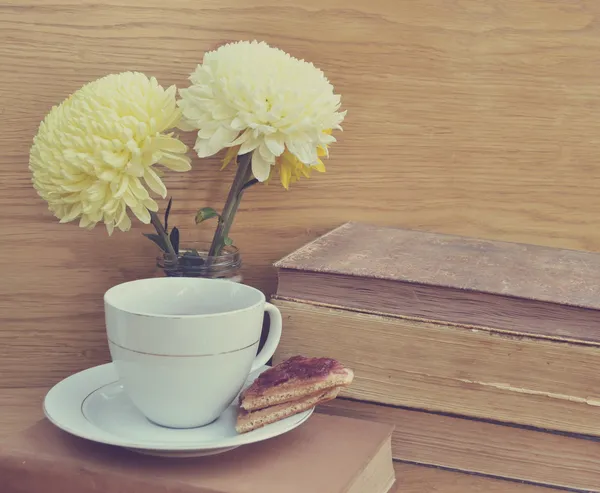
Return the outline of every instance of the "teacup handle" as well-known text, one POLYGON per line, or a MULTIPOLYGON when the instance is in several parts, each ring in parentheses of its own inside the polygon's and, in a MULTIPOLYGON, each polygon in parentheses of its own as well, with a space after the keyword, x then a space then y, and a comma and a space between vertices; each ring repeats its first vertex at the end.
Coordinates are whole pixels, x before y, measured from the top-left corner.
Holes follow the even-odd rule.
POLYGON ((279 344, 282 332, 282 318, 280 310, 275 306, 270 303, 265 303, 265 311, 269 313, 270 322, 268 335, 263 347, 254 360, 251 371, 253 372, 265 365, 274 354, 278 345, 279 344))

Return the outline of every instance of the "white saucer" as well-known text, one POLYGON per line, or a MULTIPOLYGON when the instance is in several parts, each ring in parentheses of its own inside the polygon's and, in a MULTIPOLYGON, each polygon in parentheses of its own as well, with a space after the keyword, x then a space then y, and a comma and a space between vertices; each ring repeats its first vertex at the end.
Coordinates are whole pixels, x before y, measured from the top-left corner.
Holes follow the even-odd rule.
MULTIPOLYGON (((302 424, 313 413, 312 409, 244 434, 238 434, 234 428, 238 409, 237 398, 216 421, 206 426, 184 430, 161 427, 148 421, 133 404, 125 393, 113 365, 109 363, 82 371, 67 378, 55 385, 47 394, 44 403, 44 414, 53 424, 71 434, 93 441, 127 448, 143 454, 176 457, 187 457, 219 454, 243 445, 268 439, 288 432, 302 424)), ((250 385, 258 375, 269 367, 264 367, 249 376, 244 387, 250 385)))

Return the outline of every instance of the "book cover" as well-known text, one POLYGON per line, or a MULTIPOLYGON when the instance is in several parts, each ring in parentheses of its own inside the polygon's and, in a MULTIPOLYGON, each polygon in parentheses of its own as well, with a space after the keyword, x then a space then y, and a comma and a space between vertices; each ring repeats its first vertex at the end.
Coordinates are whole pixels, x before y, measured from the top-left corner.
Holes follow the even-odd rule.
POLYGON ((302 426, 284 435, 263 442, 241 447, 227 453, 206 457, 179 459, 146 456, 130 451, 83 440, 61 431, 45 420, 3 442, 0 448, 0 492, 5 493, 63 493, 67 490, 82 493, 305 493, 386 493, 394 481, 390 442, 393 426, 364 420, 320 415, 314 415, 302 426), (371 489, 363 484, 366 479, 371 483, 371 489))

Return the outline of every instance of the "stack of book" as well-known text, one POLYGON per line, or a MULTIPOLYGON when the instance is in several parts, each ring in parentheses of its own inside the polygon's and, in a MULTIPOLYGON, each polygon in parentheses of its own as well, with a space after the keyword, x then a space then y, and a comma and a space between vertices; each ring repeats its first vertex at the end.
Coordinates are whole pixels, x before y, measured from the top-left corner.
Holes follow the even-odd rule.
POLYGON ((395 424, 393 455, 396 460, 434 465, 579 490, 600 491, 600 406, 600 254, 389 228, 348 222, 275 263, 279 276, 277 293, 272 299, 284 316, 284 333, 275 362, 297 354, 334 357, 356 371, 354 384, 325 409, 333 414, 374 419, 395 424))

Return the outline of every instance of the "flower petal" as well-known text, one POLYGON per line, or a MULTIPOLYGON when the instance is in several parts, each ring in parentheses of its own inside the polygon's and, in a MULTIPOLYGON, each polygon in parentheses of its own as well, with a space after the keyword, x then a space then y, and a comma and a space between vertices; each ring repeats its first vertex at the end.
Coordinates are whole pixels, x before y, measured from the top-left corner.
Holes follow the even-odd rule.
POLYGON ((187 156, 179 155, 167 152, 164 152, 158 161, 158 163, 163 165, 174 171, 183 172, 191 170, 191 165, 190 160, 187 156))
POLYGON ((133 194, 136 199, 141 201, 145 200, 149 198, 149 194, 147 190, 143 187, 140 181, 137 177, 133 177, 130 181, 130 185, 129 189, 133 194))
POLYGON ((221 126, 207 139, 204 139, 199 136, 196 142, 194 149, 200 158, 214 155, 225 147, 231 145, 238 135, 238 131, 221 126))
POLYGON ((295 155, 299 160, 305 164, 310 164, 316 161, 317 155, 316 148, 312 146, 306 142, 286 141, 286 144, 291 153, 295 155))
POLYGON ((90 220, 90 218, 86 215, 82 215, 80 219, 79 226, 80 227, 85 228, 89 228, 91 225, 92 227, 94 226, 94 222, 90 220))
POLYGON ((160 178, 155 172, 152 168, 148 167, 145 172, 144 176, 144 180, 150 189, 155 193, 164 198, 166 197, 167 191, 166 187, 160 178))
POLYGON ((156 212, 158 211, 158 204, 151 198, 149 198, 144 201, 143 202, 144 207, 148 209, 149 211, 156 212))
POLYGON ((153 138, 151 142, 151 148, 154 150, 158 150, 167 151, 175 153, 186 153, 189 147, 179 140, 169 136, 165 135, 160 135, 153 138))
POLYGON ((116 225, 120 230, 125 232, 126 231, 130 230, 132 224, 130 219, 126 213, 119 221, 116 225))
POLYGON ((274 155, 267 146, 264 141, 257 147, 256 151, 268 162, 274 163, 277 156, 274 155))
POLYGON ((171 112, 165 115, 157 121, 157 130, 161 132, 177 127, 181 119, 182 115, 182 112, 178 107, 171 112))
POLYGON ((230 162, 238 155, 238 152, 240 148, 240 146, 229 147, 228 149, 225 156, 223 160, 223 164, 221 168, 221 170, 222 170, 227 167, 230 162))
POLYGON ((289 189, 290 182, 292 175, 292 171, 290 166, 288 165, 282 165, 280 168, 280 176, 281 182, 283 186, 286 190, 289 189))
POLYGON ((249 139, 251 138, 252 134, 251 130, 247 129, 236 138, 230 145, 233 146, 241 145, 249 139))
POLYGON ((129 179, 128 175, 124 174, 121 178, 120 184, 118 184, 118 186, 117 190, 113 194, 114 197, 117 198, 121 197, 129 187, 129 179))
POLYGON ((265 144, 272 154, 276 156, 280 156, 284 152, 285 148, 284 142, 285 138, 284 135, 277 133, 279 134, 272 134, 265 137, 265 144))
POLYGON ((135 215, 141 222, 145 224, 149 224, 151 219, 149 211, 144 207, 140 205, 137 206, 133 208, 132 207, 132 211, 135 215))
POLYGON ((242 143, 239 151, 239 155, 242 155, 253 151, 260 145, 261 141, 258 139, 252 136, 249 137, 249 138, 242 143))
POLYGON ((82 207, 80 203, 75 203, 70 207, 68 212, 62 217, 60 222, 68 222, 72 221, 78 217, 82 212, 82 207))
POLYGON ((311 166, 311 169, 314 169, 319 172, 324 172, 326 171, 325 166, 322 160, 318 158, 317 163, 317 164, 311 166))
POLYGON ((105 150, 101 152, 102 160, 111 167, 120 169, 127 165, 129 158, 128 153, 124 152, 117 152, 105 150))
POLYGON ((327 146, 318 146, 317 149, 317 156, 320 157, 328 157, 328 150, 327 146))
POLYGON ((254 152, 252 158, 252 172, 255 178, 260 182, 264 182, 269 176, 271 169, 271 164, 262 158, 258 152, 254 152))
POLYGON ((177 128, 183 131, 190 131, 197 130, 198 127, 196 126, 192 120, 189 120, 185 118, 181 118, 177 124, 177 128))
POLYGON ((132 209, 138 204, 138 200, 135 196, 132 191, 129 190, 124 194, 123 199, 126 205, 132 209))

